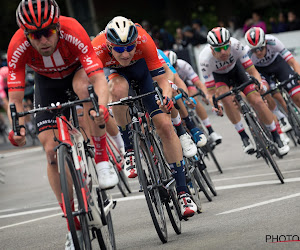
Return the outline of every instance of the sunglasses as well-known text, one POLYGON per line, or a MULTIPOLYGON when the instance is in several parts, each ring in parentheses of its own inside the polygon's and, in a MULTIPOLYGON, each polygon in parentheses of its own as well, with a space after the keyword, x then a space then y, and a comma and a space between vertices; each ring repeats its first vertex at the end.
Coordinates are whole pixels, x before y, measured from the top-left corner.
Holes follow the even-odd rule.
POLYGON ((133 44, 128 46, 123 47, 125 46, 119 47, 117 46, 113 47, 113 51, 114 50, 118 53, 122 53, 126 50, 127 52, 131 52, 136 46, 136 44, 133 44))
POLYGON ((260 47, 251 49, 251 52, 256 53, 257 51, 261 51, 260 52, 264 49, 265 46, 260 47))
POLYGON ((55 28, 51 28, 43 29, 38 31, 32 32, 25 32, 26 36, 28 36, 28 37, 33 40, 40 39, 43 35, 46 39, 47 38, 56 33, 57 33, 57 31, 56 26, 55 28))
POLYGON ((228 50, 228 49, 230 46, 230 44, 229 44, 219 47, 214 48, 215 51, 217 52, 221 52, 222 49, 226 50, 224 51, 228 50))

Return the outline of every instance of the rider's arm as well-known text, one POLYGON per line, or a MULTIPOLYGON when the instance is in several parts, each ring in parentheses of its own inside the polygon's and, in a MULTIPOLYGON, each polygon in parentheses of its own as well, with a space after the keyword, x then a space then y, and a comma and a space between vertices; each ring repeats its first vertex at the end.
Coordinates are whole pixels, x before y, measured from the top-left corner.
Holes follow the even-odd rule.
POLYGON ((260 82, 262 82, 262 81, 261 77, 259 73, 253 64, 252 66, 246 69, 246 70, 250 75, 254 77, 260 82))
POLYGON ((183 89, 187 94, 188 92, 188 90, 186 85, 180 77, 178 73, 177 73, 173 76, 175 76, 175 82, 174 82, 178 87, 183 89))
POLYGON ((106 106, 108 102, 109 91, 108 90, 108 84, 106 80, 105 76, 103 72, 95 74, 94 75, 90 77, 90 82, 93 84, 95 92, 98 96, 98 104, 106 106))
POLYGON ((286 62, 294 69, 295 73, 296 71, 299 75, 300 73, 300 64, 294 59, 296 58, 292 58, 286 62))
POLYGON ((208 96, 208 91, 206 87, 201 81, 202 80, 198 79, 194 82, 193 82, 196 87, 202 90, 205 95, 208 96))
POLYGON ((168 63, 164 63, 162 64, 164 68, 166 73, 165 73, 168 80, 169 80, 174 83, 175 83, 175 79, 174 74, 170 69, 167 64, 168 63))
POLYGON ((162 75, 158 75, 154 77, 153 78, 154 81, 158 81, 157 82, 159 86, 162 90, 163 92, 163 96, 166 96, 170 98, 171 100, 172 96, 172 89, 170 84, 167 79, 165 74, 160 74, 162 75))

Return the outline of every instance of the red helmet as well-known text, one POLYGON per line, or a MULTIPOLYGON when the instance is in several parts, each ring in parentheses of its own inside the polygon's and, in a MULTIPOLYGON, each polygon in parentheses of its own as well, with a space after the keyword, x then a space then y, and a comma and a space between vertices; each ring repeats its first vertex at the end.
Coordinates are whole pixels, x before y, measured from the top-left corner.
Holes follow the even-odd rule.
POLYGON ((264 30, 258 27, 253 27, 247 31, 245 35, 246 44, 252 49, 261 47, 265 46, 266 42, 265 41, 265 35, 264 30))
POLYGON ((228 43, 230 39, 230 33, 226 28, 222 27, 216 27, 209 31, 207 37, 207 42, 213 47, 223 46, 224 45, 228 43))
POLYGON ((36 30, 45 28, 52 24, 54 24, 58 22, 60 14, 60 10, 55 0, 22 0, 19 5, 16 11, 16 17, 17 23, 20 28, 24 30, 36 30))

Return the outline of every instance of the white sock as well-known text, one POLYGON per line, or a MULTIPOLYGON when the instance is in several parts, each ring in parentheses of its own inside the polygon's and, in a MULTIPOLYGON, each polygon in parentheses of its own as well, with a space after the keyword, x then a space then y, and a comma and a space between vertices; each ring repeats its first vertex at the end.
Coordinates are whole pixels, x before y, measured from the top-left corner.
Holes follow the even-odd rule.
POLYGON ((275 114, 278 120, 282 120, 281 119, 286 117, 278 108, 277 104, 276 106, 272 112, 275 114))
POLYGON ((116 144, 118 148, 122 148, 123 147, 124 149, 124 142, 120 132, 117 132, 119 133, 115 136, 111 136, 116 143, 116 144))

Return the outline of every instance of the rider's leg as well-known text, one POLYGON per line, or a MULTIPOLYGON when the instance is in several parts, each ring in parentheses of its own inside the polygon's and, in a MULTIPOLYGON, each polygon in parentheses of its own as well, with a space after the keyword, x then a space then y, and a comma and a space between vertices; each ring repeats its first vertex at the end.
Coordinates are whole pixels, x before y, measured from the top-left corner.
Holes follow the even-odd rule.
MULTIPOLYGON (((94 144, 95 150, 95 154, 96 170, 97 170, 100 187, 101 188, 105 189, 114 187, 118 182, 118 177, 114 170, 109 163, 109 160, 106 149, 106 129, 100 129, 98 125, 90 119, 89 115, 89 111, 93 106, 91 102, 87 102, 83 104, 84 114, 84 118, 86 123, 89 127, 90 134, 94 144)), ((76 72, 73 79, 73 88, 79 99, 83 99, 89 97, 88 88, 90 82, 84 70, 82 69, 76 72)), ((101 86, 103 93, 108 92, 108 87, 105 83, 101 86), (107 91, 104 89, 107 88, 107 91)), ((99 86, 94 85, 95 92, 99 86)), ((106 82, 104 74, 103 75, 103 80, 106 82)))

